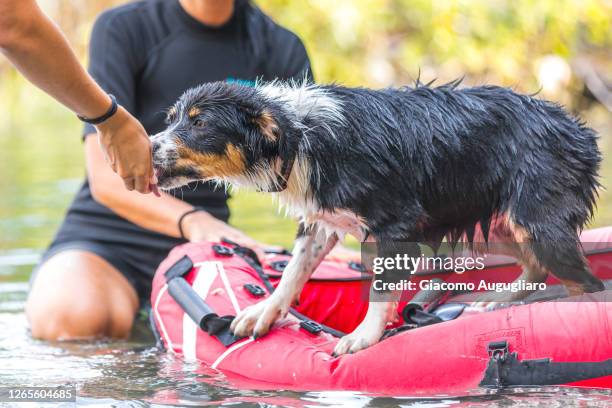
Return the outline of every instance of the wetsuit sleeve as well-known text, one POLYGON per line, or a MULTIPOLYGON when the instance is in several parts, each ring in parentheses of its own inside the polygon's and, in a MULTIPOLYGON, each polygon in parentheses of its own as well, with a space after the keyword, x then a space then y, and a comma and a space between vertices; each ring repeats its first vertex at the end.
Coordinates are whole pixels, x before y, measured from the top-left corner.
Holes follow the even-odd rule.
POLYGON ((293 33, 283 28, 279 27, 273 36, 272 57, 269 62, 271 69, 279 79, 294 79, 299 81, 305 78, 314 83, 314 76, 311 67, 310 61, 305 47, 299 37, 293 33))
MULTIPOLYGON (((135 92, 137 75, 139 68, 139 61, 142 57, 138 48, 142 49, 142 47, 135 47, 135 37, 130 31, 130 25, 134 26, 125 15, 115 13, 112 10, 101 15, 96 21, 92 31, 89 48, 89 72, 96 82, 107 92, 115 96, 118 103, 134 115, 136 97, 135 92)), ((86 124, 83 131, 83 136, 97 132, 92 125, 86 124)))
POLYGON ((291 33, 293 38, 291 42, 290 40, 291 45, 287 53, 286 76, 298 79, 307 78, 310 82, 314 82, 314 77, 307 52, 302 42, 295 34, 291 33))

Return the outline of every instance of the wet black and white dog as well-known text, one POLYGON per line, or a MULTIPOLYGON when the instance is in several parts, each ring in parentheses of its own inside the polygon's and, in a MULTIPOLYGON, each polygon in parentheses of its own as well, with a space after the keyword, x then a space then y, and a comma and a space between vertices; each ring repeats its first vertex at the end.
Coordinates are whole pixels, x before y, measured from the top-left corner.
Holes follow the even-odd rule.
MULTIPOLYGON (((460 89, 457 82, 438 87, 422 86, 377 90, 328 86, 273 83, 250 87, 219 82, 207 84, 186 92, 169 112, 167 130, 153 137, 154 161, 161 188, 170 189, 195 180, 210 180, 272 192, 301 222, 292 258, 275 293, 266 300, 243 311, 231 324, 235 334, 263 336, 277 319, 285 315, 315 268, 345 232, 362 240, 369 236, 378 242, 436 240, 448 235, 473 240, 475 225, 484 237, 494 234, 507 244, 506 252, 518 258, 525 269, 521 279, 533 282, 545 280, 550 271, 564 282, 572 295, 604 289, 602 283, 591 274, 579 247, 578 233, 593 212, 600 158, 595 133, 556 105, 492 85, 460 89)), ((353 352, 378 342, 397 305, 389 302, 371 302, 366 318, 355 331, 340 340, 335 354, 353 352)), ((527 293, 518 293, 516 300, 527 293)))

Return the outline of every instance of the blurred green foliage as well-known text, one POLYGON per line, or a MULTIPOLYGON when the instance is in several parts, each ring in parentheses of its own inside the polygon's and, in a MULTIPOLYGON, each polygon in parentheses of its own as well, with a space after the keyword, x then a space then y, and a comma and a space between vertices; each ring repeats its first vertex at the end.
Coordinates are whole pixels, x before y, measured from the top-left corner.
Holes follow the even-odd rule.
MULTIPOLYGON (((321 0, 257 0, 257 4, 277 21, 297 33, 303 40, 309 52, 318 81, 377 87, 411 83, 420 72, 423 82, 438 78, 441 83, 464 75, 467 83, 493 83, 511 86, 526 92, 534 92, 543 87, 543 81, 554 77, 553 92, 544 95, 579 110, 586 120, 602 135, 601 144, 606 156, 602 173, 604 186, 612 176, 612 166, 608 157, 612 120, 608 111, 598 104, 576 104, 583 96, 582 82, 573 67, 577 60, 585 60, 604 75, 612 73, 612 2, 608 0, 321 0), (542 62, 552 55, 555 69, 542 71, 542 62)), ((23 80, 0 57, 0 223, 0 250, 20 248, 43 248, 50 239, 84 173, 83 154, 79 136, 80 126, 72 114, 23 80)), ((293 235, 293 222, 280 216, 268 196, 251 193, 241 193, 232 199, 233 222, 261 240, 289 245, 293 235)), ((59 25, 84 61, 89 34, 96 15, 106 8, 126 2, 122 0, 39 0, 44 8, 59 25)), ((604 190, 594 225, 612 224, 612 199, 604 190)))
MULTIPOLYGON (((300 0, 255 0, 256 4, 280 23, 294 31, 303 39, 312 58, 315 72, 319 81, 336 81, 351 85, 381 86, 407 83, 421 71, 425 79, 437 77, 447 81, 463 75, 474 81, 486 81, 532 89, 538 89, 537 65, 542 57, 551 54, 569 60, 585 53, 609 59, 612 42, 612 2, 608 0, 300 0)), ((86 49, 90 30, 96 15, 108 7, 128 2, 124 0, 38 0, 44 9, 57 21, 82 56, 86 49)))
POLYGON ((333 0, 290 1, 286 0, 259 0, 258 4, 278 20, 298 33, 304 40, 312 58, 316 75, 321 81, 337 81, 353 85, 385 86, 393 83, 403 84, 414 78, 420 69, 425 80, 437 77, 447 81, 463 75, 475 81, 486 81, 534 90, 538 89, 536 74, 538 61, 543 55, 554 54, 570 60, 581 53, 600 51, 608 56, 612 42, 612 2, 600 0, 333 0))

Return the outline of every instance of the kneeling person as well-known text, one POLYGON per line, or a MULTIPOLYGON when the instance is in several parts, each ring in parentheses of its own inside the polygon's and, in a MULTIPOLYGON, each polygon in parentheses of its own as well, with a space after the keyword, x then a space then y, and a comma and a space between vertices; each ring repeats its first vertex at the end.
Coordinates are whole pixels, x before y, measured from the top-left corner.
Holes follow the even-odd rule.
MULTIPOLYGON (((31 279, 32 285, 26 308, 33 336, 49 340, 99 337, 103 336, 126 337, 130 332, 137 309, 149 298, 153 273, 171 248, 187 241, 218 240, 223 237, 256 248, 258 243, 227 224, 229 213, 226 194, 206 184, 195 183, 183 189, 163 194, 158 198, 127 191, 122 181, 105 163, 92 126, 86 126, 84 133, 87 168, 87 177, 68 211, 64 221, 31 279)), ((257 8, 245 0, 149 0, 135 2, 108 11, 101 15, 94 26, 90 47, 90 72, 105 90, 116 97, 117 102, 139 119, 150 135, 165 128, 163 111, 187 89, 204 82, 232 79, 246 81, 310 77, 309 59, 299 38, 273 22, 257 8)))

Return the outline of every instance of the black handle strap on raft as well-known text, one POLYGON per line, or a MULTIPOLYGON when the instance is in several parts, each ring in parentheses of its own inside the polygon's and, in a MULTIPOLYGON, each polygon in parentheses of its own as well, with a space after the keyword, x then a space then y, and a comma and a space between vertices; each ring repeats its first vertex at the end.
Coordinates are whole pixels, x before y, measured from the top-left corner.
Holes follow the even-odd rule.
POLYGON ((413 325, 417 327, 422 327, 434 324, 443 322, 443 320, 435 314, 425 311, 421 305, 416 303, 408 303, 402 310, 402 317, 406 324, 413 325))
MULTIPOLYGON (((438 306, 440 301, 447 292, 446 290, 420 290, 402 310, 401 314, 405 324, 394 328, 385 330, 380 340, 383 340, 396 335, 405 331, 434 324, 440 323, 445 321, 452 320, 460 315, 463 310, 463 308, 447 316, 442 317, 432 311, 438 306), (427 309, 423 308, 424 303, 428 305, 427 309)), ((440 279, 436 278, 431 281, 444 282, 440 279)))
POLYGON ((194 322, 199 328, 214 337, 227 347, 242 338, 234 336, 229 329, 234 316, 218 316, 212 308, 205 302, 185 279, 183 276, 193 269, 193 261, 186 255, 165 272, 168 289, 168 293, 194 322))
MULTIPOLYGON (((272 294, 275 289, 267 275, 263 270, 261 263, 255 252, 251 249, 240 245, 227 239, 223 239, 223 242, 232 246, 233 252, 242 259, 254 269, 264 285, 268 293, 272 294)), ((339 338, 344 336, 345 333, 314 321, 291 307, 288 312, 299 320, 300 320, 300 327, 313 334, 317 334, 321 331, 339 338)))
POLYGON ((491 342, 487 348, 490 358, 483 378, 479 385, 488 388, 498 388, 517 386, 531 386, 560 385, 585 380, 603 377, 612 375, 612 359, 605 360, 600 362, 554 362, 549 358, 519 361, 516 351, 510 353, 507 341, 491 342))

